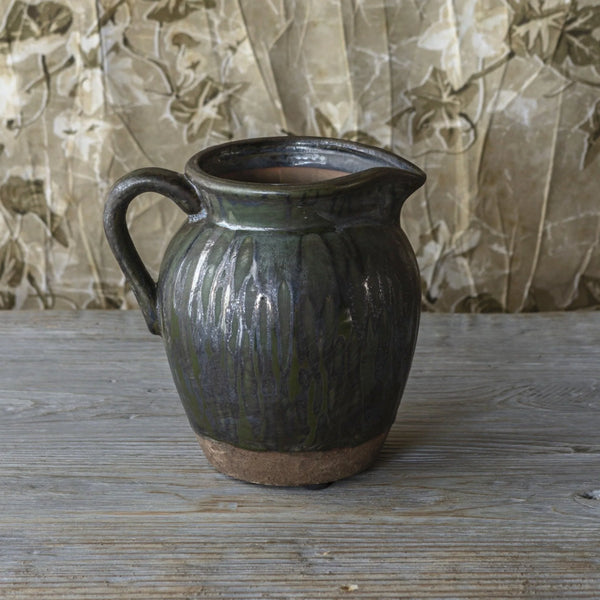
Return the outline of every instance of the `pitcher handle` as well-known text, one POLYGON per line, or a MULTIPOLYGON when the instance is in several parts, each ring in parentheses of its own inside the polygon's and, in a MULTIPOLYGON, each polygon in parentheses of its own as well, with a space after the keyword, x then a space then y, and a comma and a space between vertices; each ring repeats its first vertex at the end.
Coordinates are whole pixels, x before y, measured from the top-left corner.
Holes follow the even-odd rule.
POLYGON ((144 192, 155 192, 167 197, 188 215, 200 213, 201 209, 199 194, 188 179, 183 175, 171 170, 151 167, 134 170, 117 181, 110 190, 104 212, 104 229, 110 247, 121 269, 132 288, 151 333, 161 335, 157 307, 157 286, 144 265, 135 247, 127 227, 126 218, 127 208, 133 199, 144 192))

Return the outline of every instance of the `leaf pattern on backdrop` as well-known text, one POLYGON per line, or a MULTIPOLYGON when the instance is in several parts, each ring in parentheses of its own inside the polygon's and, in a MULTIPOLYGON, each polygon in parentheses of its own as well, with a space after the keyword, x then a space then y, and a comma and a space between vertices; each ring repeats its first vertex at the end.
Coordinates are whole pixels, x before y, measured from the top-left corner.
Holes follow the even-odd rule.
POLYGON ((587 134, 585 140, 585 148, 582 157, 582 168, 587 168, 594 162, 600 153, 600 99, 595 105, 588 119, 578 127, 580 130, 587 134))
POLYGON ((514 13, 509 32, 509 41, 511 48, 516 54, 521 56, 536 55, 545 60, 551 58, 555 51, 558 40, 561 35, 569 6, 567 1, 551 2, 545 2, 541 0, 508 0, 514 13))
POLYGON ((26 180, 18 176, 10 176, 6 182, 0 188, 0 201, 10 214, 21 217, 29 214, 33 215, 43 222, 54 239, 63 246, 67 247, 69 243, 67 230, 62 217, 50 209, 47 205, 43 180, 26 180))
POLYGON ((341 138, 357 142, 382 147, 381 142, 374 136, 363 130, 348 128, 348 116, 346 106, 341 109, 331 103, 326 103, 323 108, 317 107, 314 112, 315 118, 315 128, 318 136, 341 138))
POLYGON ((197 82, 194 86, 175 95, 169 106, 170 113, 177 122, 185 124, 185 138, 188 143, 193 143, 210 137, 212 129, 219 130, 224 139, 231 139, 232 135, 228 128, 226 104, 229 97, 240 90, 241 86, 223 86, 214 81, 209 76, 197 82))
POLYGON ((468 83, 456 92, 445 72, 435 67, 430 70, 427 77, 423 83, 407 92, 411 102, 411 108, 404 113, 410 122, 410 135, 412 141, 417 147, 425 142, 428 151, 454 151, 458 149, 463 152, 474 140, 476 133, 476 127, 468 113, 467 108, 476 98, 478 94, 478 88, 476 84, 468 83))
POLYGON ((216 5, 216 0, 145 0, 155 4, 146 14, 146 18, 152 20, 162 23, 168 23, 183 19, 193 12, 205 8, 214 8, 216 5))
POLYGON ((597 70, 600 66, 600 34, 600 10, 600 5, 579 8, 577 2, 572 0, 571 7, 560 36, 554 58, 558 64, 563 63, 568 57, 573 64, 579 66, 593 65, 597 70))
MULTIPOLYGON (((425 308, 435 310, 440 299, 447 289, 469 289, 469 276, 468 261, 470 252, 481 242, 481 231, 475 228, 454 236, 448 225, 443 221, 439 221, 431 228, 431 238, 423 239, 417 254, 422 280, 425 285, 424 302, 425 308)), ((457 304, 459 310, 461 305, 457 304)))
POLYGON ((502 58, 508 51, 505 41, 509 20, 507 7, 501 2, 491 2, 484 0, 464 0, 460 2, 444 2, 439 13, 439 20, 431 25, 419 39, 419 47, 441 52, 441 67, 446 72, 448 80, 454 89, 458 89, 465 85, 470 78, 482 68, 482 61, 502 58), (463 10, 456 10, 458 5, 463 10))
POLYGON ((24 251, 20 242, 16 239, 7 239, 0 247, 0 309, 7 309, 14 308, 16 300, 16 294, 15 290, 20 286, 24 278, 26 270, 25 266, 24 251))
POLYGON ((511 49, 518 55, 537 55, 545 61, 550 61, 559 68, 564 67, 567 60, 576 67, 590 66, 598 70, 600 66, 600 5, 585 6, 580 7, 576 0, 559 0, 555 1, 531 0, 527 2, 516 0, 509 0, 514 13, 509 34, 511 49))
POLYGON ((0 42, 12 43, 33 38, 37 39, 52 35, 61 35, 68 31, 72 23, 72 11, 63 4, 51 1, 42 2, 38 4, 24 2, 16 0, 8 12, 4 21, 4 26, 0 34, 0 42))
POLYGON ((454 308, 455 312, 472 313, 495 313, 504 312, 504 308, 500 302, 489 293, 482 293, 475 296, 468 296, 459 301, 454 308))
MULTIPOLYGON (((600 162, 600 4, 591 0, 436 0, 411 4, 365 0, 313 0, 270 2, 231 0, 5 0, 0 11, 0 308, 126 308, 136 303, 103 238, 101 214, 109 183, 132 169, 151 164, 181 170, 188 157, 203 147, 235 138, 281 134, 334 136, 386 147, 414 160, 428 172, 428 183, 403 208, 402 222, 414 246, 421 269, 424 307, 438 311, 484 312, 600 308, 600 207, 597 201, 597 174, 600 162)), ((183 217, 171 204, 150 196, 132 204, 127 219, 150 271, 157 272, 162 252, 183 217)))

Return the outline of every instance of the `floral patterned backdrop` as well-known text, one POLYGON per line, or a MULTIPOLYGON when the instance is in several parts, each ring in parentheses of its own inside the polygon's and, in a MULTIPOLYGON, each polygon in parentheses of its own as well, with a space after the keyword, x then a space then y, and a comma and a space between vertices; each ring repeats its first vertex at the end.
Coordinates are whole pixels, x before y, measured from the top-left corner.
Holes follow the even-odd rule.
MULTIPOLYGON (((415 248, 422 273, 424 306, 435 311, 524 311, 600 307, 600 3, 579 0, 0 0, 0 307, 5 308, 122 308, 136 305, 102 235, 101 213, 108 187, 117 177, 139 166, 158 165, 181 170, 187 158, 200 148, 230 139, 287 133, 342 137, 386 147, 420 164, 429 174, 427 185, 405 205, 402 222, 415 248)), ((134 239, 155 274, 165 246, 183 217, 168 201, 148 194, 133 204, 129 215, 134 239)))

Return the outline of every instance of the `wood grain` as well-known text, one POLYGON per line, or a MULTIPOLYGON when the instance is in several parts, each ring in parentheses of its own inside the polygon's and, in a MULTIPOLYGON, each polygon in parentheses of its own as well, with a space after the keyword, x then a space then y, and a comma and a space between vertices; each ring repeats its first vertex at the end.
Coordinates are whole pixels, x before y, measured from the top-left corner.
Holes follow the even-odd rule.
POLYGON ((600 594, 600 313, 532 315, 424 315, 413 370, 397 419, 375 469, 320 491, 260 487, 231 480, 210 468, 200 451, 176 395, 160 339, 149 335, 138 312, 6 312, 0 314, 0 593, 2 599, 326 598, 495 598, 598 598, 600 594))

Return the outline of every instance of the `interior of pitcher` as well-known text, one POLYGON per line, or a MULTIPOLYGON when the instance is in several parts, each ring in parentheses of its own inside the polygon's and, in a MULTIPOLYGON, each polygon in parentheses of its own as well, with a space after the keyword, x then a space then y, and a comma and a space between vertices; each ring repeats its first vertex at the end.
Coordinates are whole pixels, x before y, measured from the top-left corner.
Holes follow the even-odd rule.
POLYGON ((378 167, 389 167, 411 172, 416 175, 421 173, 419 168, 387 151, 353 142, 326 138, 291 137, 261 138, 233 142, 214 147, 201 152, 190 160, 189 167, 197 175, 251 184, 288 185, 306 185, 339 178, 354 173, 378 167))
POLYGON ((254 183, 285 184, 304 184, 324 181, 344 176, 350 172, 325 168, 298 166, 273 166, 269 167, 250 169, 240 169, 220 174, 221 177, 237 181, 254 183))

